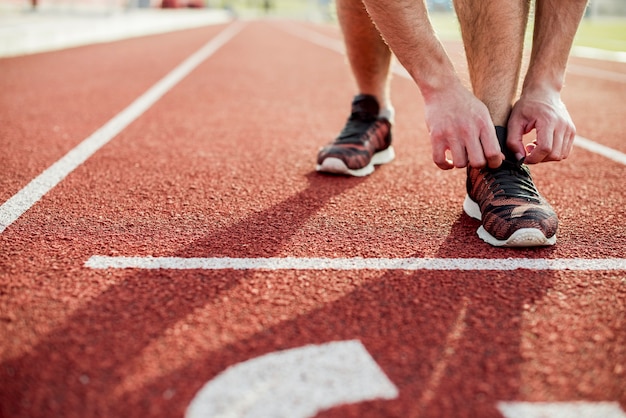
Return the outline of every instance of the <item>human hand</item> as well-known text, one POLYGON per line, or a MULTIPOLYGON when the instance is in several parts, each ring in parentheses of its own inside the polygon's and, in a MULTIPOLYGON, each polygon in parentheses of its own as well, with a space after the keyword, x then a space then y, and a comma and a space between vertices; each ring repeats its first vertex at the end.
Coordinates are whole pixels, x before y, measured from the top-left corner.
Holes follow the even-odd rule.
POLYGON ((540 89, 533 91, 525 91, 513 108, 508 124, 508 134, 507 145, 515 154, 518 160, 526 156, 525 163, 530 164, 551 161, 559 161, 568 157, 572 147, 576 132, 573 122, 558 92, 540 89), (522 136, 534 129, 536 133, 536 139, 524 147, 522 136))
POLYGON ((481 168, 487 165, 492 168, 498 168, 504 159, 489 112, 485 105, 460 84, 456 86, 451 86, 426 98, 426 123, 429 130, 432 148, 432 157, 434 162, 441 169, 463 168, 469 165, 476 168, 481 168), (445 155, 448 150, 451 155, 451 160, 445 155))

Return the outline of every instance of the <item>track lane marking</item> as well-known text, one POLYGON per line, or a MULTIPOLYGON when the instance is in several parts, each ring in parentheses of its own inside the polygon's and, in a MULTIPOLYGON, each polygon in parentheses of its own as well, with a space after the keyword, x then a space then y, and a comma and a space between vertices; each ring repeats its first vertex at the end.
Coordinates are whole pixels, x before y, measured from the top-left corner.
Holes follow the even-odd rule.
POLYGON ((613 71, 605 70, 597 68, 574 64, 569 64, 567 68, 567 74, 573 74, 579 76, 595 78, 620 83, 626 83, 626 74, 613 71))
MULTIPOLYGON (((294 24, 279 26, 282 30, 307 41, 345 55, 345 47, 342 41, 301 26, 296 27, 294 24)), ((615 71, 601 69, 580 64, 568 64, 568 72, 577 75, 614 81, 620 83, 626 83, 626 74, 615 71)), ((611 55, 612 51, 603 51, 606 53, 601 60, 613 62, 625 62, 626 53, 621 53, 624 55, 611 55)), ((406 78, 411 78, 409 74, 401 65, 397 65, 393 70, 396 74, 406 78)), ((585 56, 579 50, 572 50, 572 56, 588 58, 590 53, 585 56)), ((595 58, 600 59, 597 52, 595 58)))
MULTIPOLYGON (((290 25, 281 25, 280 28, 286 32, 314 44, 332 50, 345 56, 345 47, 341 41, 300 26, 290 25)), ((624 165, 626 165, 626 154, 598 143, 589 139, 578 136, 575 138, 574 145, 605 157, 624 165)), ((617 82, 626 83, 626 74, 625 74, 578 65, 570 64, 567 71, 577 75, 606 79, 617 82)), ((411 80, 411 76, 404 67, 394 60, 392 67, 393 73, 404 78, 411 80)))
POLYGON ((623 165, 626 165, 626 154, 583 137, 577 135, 574 141, 574 145, 596 154, 600 155, 606 158, 610 159, 623 165))
POLYGON ((238 21, 229 25, 197 51, 191 55, 118 114, 80 143, 0 206, 0 234, 10 225, 33 206, 46 194, 72 172, 144 113, 165 94, 236 35, 243 28, 244 23, 238 21))
POLYGON ((507 418, 560 418, 565 417, 588 418, 626 418, 626 415, 617 402, 592 402, 579 401, 575 402, 498 402, 497 406, 499 411, 507 418))
MULTIPOLYGON (((580 46, 573 46, 572 49, 571 55, 576 57, 583 58, 598 60, 618 62, 622 63, 626 63, 626 52, 622 51, 615 51, 609 50, 590 47, 580 46)), ((625 44, 619 42, 623 45, 625 44)))
POLYGON ((186 411, 185 418, 215 417, 224 418, 284 417, 299 418, 313 417, 319 412, 335 406, 377 399, 396 399, 398 391, 359 340, 349 340, 316 345, 310 345, 271 353, 231 366, 204 385, 193 398, 186 411))
POLYGON ((161 269, 184 270, 190 269, 211 270, 231 269, 236 270, 412 270, 505 271, 520 269, 540 270, 601 271, 626 271, 626 258, 589 259, 575 258, 571 259, 521 258, 498 258, 494 259, 472 258, 314 258, 277 257, 267 258, 235 258, 225 257, 203 258, 161 257, 134 257, 93 255, 85 262, 84 266, 93 269, 161 269))

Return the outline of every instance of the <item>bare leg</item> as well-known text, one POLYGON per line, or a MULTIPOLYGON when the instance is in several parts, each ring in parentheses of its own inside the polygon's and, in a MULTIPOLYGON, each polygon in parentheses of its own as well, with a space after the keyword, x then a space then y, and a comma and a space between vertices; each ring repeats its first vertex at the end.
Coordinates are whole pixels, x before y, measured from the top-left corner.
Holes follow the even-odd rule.
POLYGON ((519 158, 526 156, 525 163, 530 164, 546 161, 560 161, 568 156, 575 138, 576 128, 561 98, 561 91, 564 85, 564 77, 568 58, 574 37, 587 4, 586 0, 569 0, 566 5, 558 0, 536 0, 534 33, 532 51, 528 69, 519 101, 515 104, 508 124, 509 132, 508 145, 519 158), (536 133, 536 140, 524 147, 523 135, 534 129, 536 133))
POLYGON ((460 24, 467 57, 470 76, 474 93, 487 107, 495 125, 506 126, 517 91, 523 50, 524 35, 528 18, 529 0, 514 1, 466 0, 455 0, 455 7, 460 24))
POLYGON ((363 4, 360 0, 337 0, 337 11, 339 22, 343 32, 348 58, 357 86, 359 93, 372 95, 376 97, 382 109, 391 109, 389 88, 391 53, 389 48, 382 38, 376 27, 372 21, 363 4))

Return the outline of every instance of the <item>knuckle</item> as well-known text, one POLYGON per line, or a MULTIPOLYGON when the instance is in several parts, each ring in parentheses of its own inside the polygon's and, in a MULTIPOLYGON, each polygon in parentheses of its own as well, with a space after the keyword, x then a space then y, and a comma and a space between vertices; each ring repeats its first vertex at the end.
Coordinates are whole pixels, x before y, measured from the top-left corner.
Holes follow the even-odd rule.
POLYGON ((450 128, 446 125, 442 126, 436 126, 432 127, 430 131, 430 135, 433 140, 439 140, 446 139, 451 136, 450 135, 450 128))
POLYGON ((534 152, 546 155, 551 153, 552 149, 550 148, 552 147, 547 144, 542 142, 538 142, 536 145, 534 152))
POLYGON ((440 168, 446 168, 450 165, 449 164, 445 158, 446 157, 433 156, 433 162, 440 168))
POLYGON ((493 162, 500 161, 502 157, 500 152, 495 154, 491 155, 487 157, 487 159, 489 162, 493 162))
POLYGON ((432 157, 433 162, 436 164, 440 164, 445 163, 446 157, 445 159, 445 154, 442 152, 433 152, 432 157))
POLYGON ((461 160, 457 161, 454 161, 454 167, 459 168, 463 168, 467 166, 467 161, 465 160, 461 160))
POLYGON ((555 161, 561 161, 564 157, 563 158, 563 153, 555 151, 552 151, 549 155, 550 160, 555 161))
POLYGON ((486 166, 487 162, 485 159, 475 159, 469 161, 470 166, 476 168, 483 168, 486 166))

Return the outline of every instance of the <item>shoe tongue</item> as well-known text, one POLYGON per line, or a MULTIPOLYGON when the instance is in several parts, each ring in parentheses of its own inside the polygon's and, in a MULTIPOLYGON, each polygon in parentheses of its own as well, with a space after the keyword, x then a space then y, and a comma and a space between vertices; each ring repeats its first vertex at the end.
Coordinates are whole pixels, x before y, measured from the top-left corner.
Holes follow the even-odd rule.
POLYGON ((515 156, 514 152, 509 149, 506 144, 507 136, 507 128, 500 126, 495 126, 496 134, 502 151, 505 156, 506 160, 514 163, 518 162, 515 156))
POLYGON ((352 103, 352 115, 356 114, 361 119, 370 119, 377 118, 379 114, 380 108, 376 98, 374 96, 361 94, 356 96, 355 97, 352 103))

